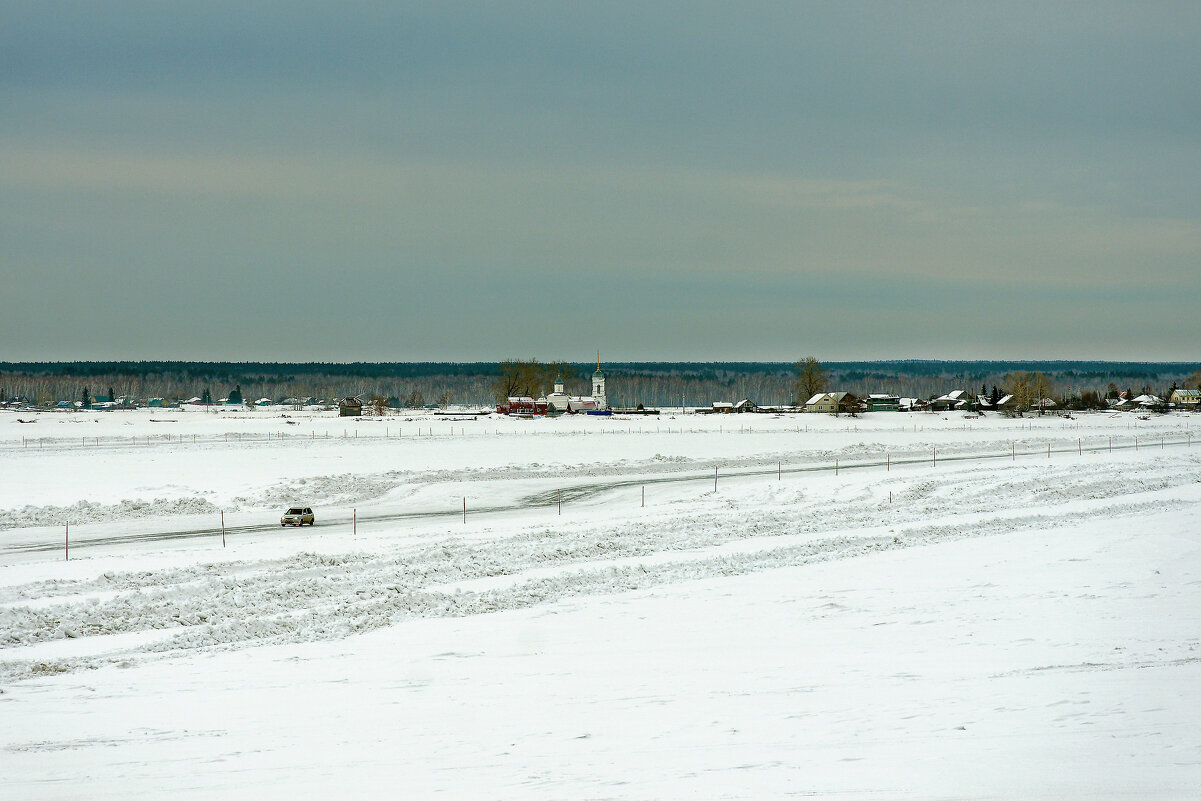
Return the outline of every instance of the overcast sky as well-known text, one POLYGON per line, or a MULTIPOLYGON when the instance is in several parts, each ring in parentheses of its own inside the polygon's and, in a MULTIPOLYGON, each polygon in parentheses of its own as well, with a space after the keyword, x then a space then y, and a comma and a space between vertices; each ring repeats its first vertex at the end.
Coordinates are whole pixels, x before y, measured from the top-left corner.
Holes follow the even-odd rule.
POLYGON ((221 360, 490 360, 510 356, 561 359, 746 360, 901 358, 1087 358, 1197 361, 1201 278, 1201 3, 565 3, 161 3, 0 3, 0 360, 154 358, 221 360))

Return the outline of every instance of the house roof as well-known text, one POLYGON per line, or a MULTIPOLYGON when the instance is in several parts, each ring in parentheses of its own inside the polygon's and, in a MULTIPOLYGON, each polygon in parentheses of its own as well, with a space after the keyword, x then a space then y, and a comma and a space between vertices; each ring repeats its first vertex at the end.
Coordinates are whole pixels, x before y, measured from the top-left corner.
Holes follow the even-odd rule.
POLYGON ((829 395, 826 393, 818 393, 809 399, 804 405, 809 405, 816 404, 829 395))

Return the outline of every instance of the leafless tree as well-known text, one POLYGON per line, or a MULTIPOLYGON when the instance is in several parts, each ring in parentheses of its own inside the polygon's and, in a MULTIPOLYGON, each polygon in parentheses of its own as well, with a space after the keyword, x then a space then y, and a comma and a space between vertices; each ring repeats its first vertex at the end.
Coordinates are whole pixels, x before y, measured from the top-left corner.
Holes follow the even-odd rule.
POLYGON ((804 403, 810 398, 826 389, 828 381, 828 373, 814 356, 809 356, 794 365, 797 374, 794 380, 794 405, 799 405, 804 403))

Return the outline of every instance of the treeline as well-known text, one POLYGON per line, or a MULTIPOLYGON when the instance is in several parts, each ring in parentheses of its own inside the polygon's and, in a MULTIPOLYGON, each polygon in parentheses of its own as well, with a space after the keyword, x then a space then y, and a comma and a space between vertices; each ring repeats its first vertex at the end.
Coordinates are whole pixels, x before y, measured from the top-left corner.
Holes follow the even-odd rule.
MULTIPOLYGON (((112 389, 117 396, 140 400, 156 397, 180 400, 201 395, 207 388, 215 398, 223 397, 237 385, 246 399, 271 398, 274 402, 290 397, 330 400, 349 395, 395 399, 401 406, 414 397, 475 406, 493 405, 502 369, 502 362, 324 363, 120 361, 112 362, 0 362, 0 393, 9 398, 20 396, 41 403, 78 399, 86 386, 94 393, 112 389)), ((861 394, 884 393, 926 398, 959 388, 978 393, 984 387, 1005 386, 1007 376, 1017 372, 1039 372, 1052 379, 1057 397, 1074 397, 1088 390, 1104 395, 1110 385, 1165 395, 1173 383, 1184 387, 1201 363, 1062 361, 960 361, 900 360, 896 361, 824 362, 829 388, 861 394)), ((605 362, 608 400, 613 406, 699 406, 748 398, 761 405, 782 405, 794 402, 796 371, 792 362, 605 362)), ((546 362, 532 386, 541 387, 562 371, 568 394, 589 395, 595 363, 546 362)))

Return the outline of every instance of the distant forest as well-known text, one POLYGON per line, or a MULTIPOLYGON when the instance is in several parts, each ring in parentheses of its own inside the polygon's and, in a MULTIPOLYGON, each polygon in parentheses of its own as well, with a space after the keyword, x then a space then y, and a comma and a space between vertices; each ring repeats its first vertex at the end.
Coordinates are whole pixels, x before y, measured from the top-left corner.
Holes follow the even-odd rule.
MULTIPOLYGON (((499 376, 499 364, 490 362, 324 363, 123 361, 117 362, 0 362, 0 391, 6 397, 23 396, 40 404, 79 399, 86 387, 92 395, 107 394, 110 387, 117 396, 143 401, 152 397, 181 400, 209 391, 214 399, 226 396, 236 385, 247 400, 311 397, 329 401, 349 395, 390 398, 394 407, 441 401, 472 406, 490 406, 495 402, 493 386, 499 376)), ((1166 395, 1171 384, 1185 385, 1201 363, 1062 361, 900 361, 824 362, 830 390, 846 390, 856 394, 883 393, 926 398, 955 389, 1005 388, 1006 376, 1015 371, 1040 371, 1052 379, 1055 397, 1073 397, 1088 389, 1103 394, 1109 386, 1166 395)), ((704 406, 716 401, 736 401, 747 398, 761 405, 781 405, 794 402, 794 364, 781 362, 604 362, 609 403, 614 406, 704 406)), ((568 363, 565 377, 569 394, 587 395, 595 363, 568 363)))

